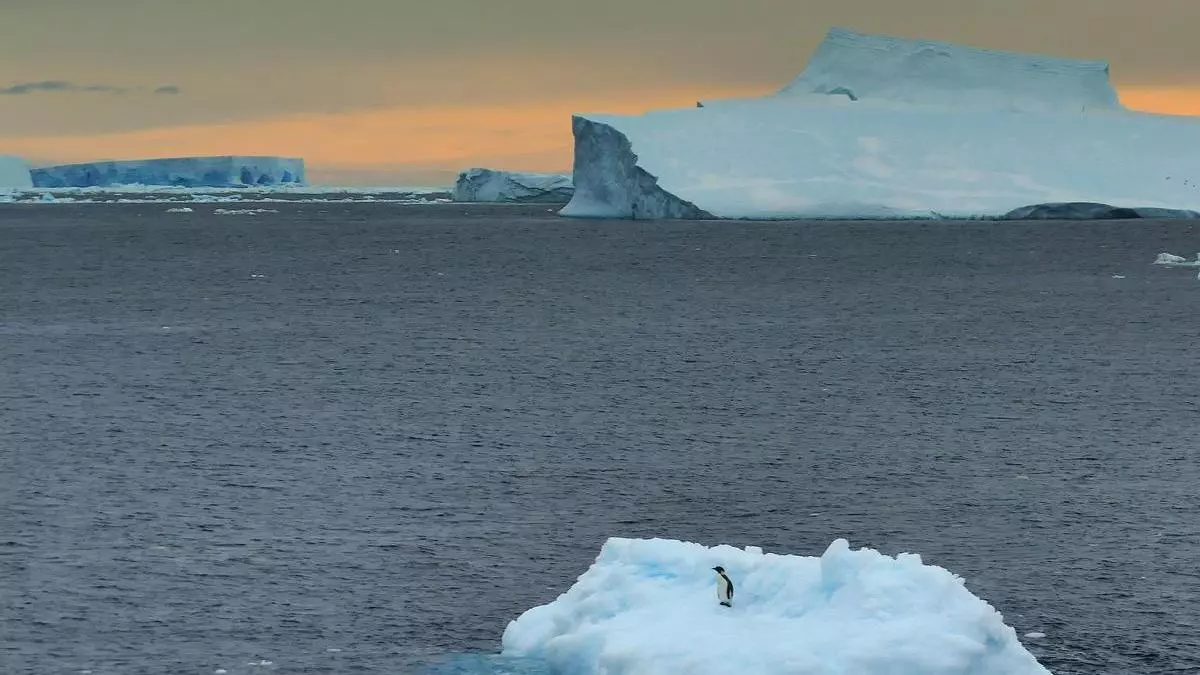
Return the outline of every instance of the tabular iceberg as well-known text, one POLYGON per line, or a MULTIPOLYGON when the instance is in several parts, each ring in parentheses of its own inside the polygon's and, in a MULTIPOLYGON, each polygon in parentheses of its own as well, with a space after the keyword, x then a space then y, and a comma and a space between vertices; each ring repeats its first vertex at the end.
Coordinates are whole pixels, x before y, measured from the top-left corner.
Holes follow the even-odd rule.
POLYGON ((0 155, 0 189, 27 189, 33 187, 29 165, 20 157, 9 155, 0 155))
POLYGON ((129 185, 193 187, 298 186, 305 184, 305 172, 303 159, 262 156, 216 156, 114 161, 73 164, 36 168, 31 172, 34 186, 41 188, 86 187, 129 185))
POLYGON ((529 203, 567 203, 573 195, 572 176, 555 174, 506 172, 482 168, 472 168, 460 173, 452 193, 452 200, 458 202, 506 202, 529 203))
POLYGON ((893 558, 869 549, 851 550, 845 539, 835 540, 819 558, 768 554, 756 548, 712 547, 678 541, 609 538, 594 563, 568 591, 549 604, 530 609, 508 625, 502 640, 505 656, 543 658, 555 672, 618 675, 762 675, 784 673, 820 675, 1050 675, 1021 644, 1016 633, 993 607, 967 590, 962 579, 940 567, 924 565, 917 554, 901 554, 893 558), (722 565, 736 583, 732 609, 717 605, 712 567, 722 565))
POLYGON ((1200 207, 1200 155, 1190 150, 1200 142, 1200 118, 1139 113, 1121 107, 1104 63, 978 49, 946 43, 897 39, 832 29, 800 77, 775 94, 760 98, 702 102, 699 106, 633 116, 575 115, 574 198, 561 212, 564 216, 614 218, 679 218, 996 217, 1033 205, 1089 202, 1153 214, 1153 209, 1173 209, 1180 215, 1200 207))

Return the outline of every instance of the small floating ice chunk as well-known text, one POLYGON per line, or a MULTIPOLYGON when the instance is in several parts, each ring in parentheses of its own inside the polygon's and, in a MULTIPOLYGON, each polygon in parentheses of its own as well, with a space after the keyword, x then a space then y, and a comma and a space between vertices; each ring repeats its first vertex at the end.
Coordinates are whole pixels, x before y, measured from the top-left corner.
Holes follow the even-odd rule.
POLYGON ((327 648, 326 651, 332 653, 337 653, 343 651, 339 648, 331 647, 332 648, 327 648))
POLYGON ((1115 274, 1111 276, 1114 279, 1126 279, 1125 275, 1121 275, 1115 274))
POLYGON ((845 539, 836 540, 818 557, 764 553, 753 547, 714 546, 660 539, 644 540, 609 538, 593 564, 573 586, 551 603, 530 609, 508 625, 502 639, 504 656, 541 658, 555 671, 617 675, 641 673, 687 673, 691 675, 763 675, 787 672, 826 675, 887 672, 904 675, 1049 675, 990 604, 969 592, 961 578, 940 567, 924 564, 917 554, 884 555, 871 549, 852 550, 845 539), (717 606, 713 566, 723 565, 737 586, 732 609, 717 606))
POLYGON ((258 279, 266 278, 266 274, 262 274, 252 273, 249 278, 258 279))
POLYGON ((278 213, 278 210, 272 209, 230 209, 218 208, 213 211, 214 214, 221 215, 254 215, 262 213, 278 213))
POLYGON ((177 207, 173 208, 169 208, 165 211, 168 213, 190 213, 194 211, 194 209, 187 207, 177 207))
POLYGON ((273 662, 269 660, 263 659, 256 662, 250 662, 246 665, 253 666, 268 666, 273 664, 273 662))
POLYGON ((1200 253, 1196 253, 1196 261, 1189 261, 1184 257, 1165 252, 1158 254, 1153 263, 1158 265, 1178 267, 1200 267, 1200 253))
POLYGON ((215 670, 214 671, 214 675, 226 675, 227 671, 228 670, 222 669, 217 669, 215 670))
POLYGON ((1046 637, 1046 634, 1042 632, 1029 632, 1024 634, 1024 637, 1036 639, 1046 637))

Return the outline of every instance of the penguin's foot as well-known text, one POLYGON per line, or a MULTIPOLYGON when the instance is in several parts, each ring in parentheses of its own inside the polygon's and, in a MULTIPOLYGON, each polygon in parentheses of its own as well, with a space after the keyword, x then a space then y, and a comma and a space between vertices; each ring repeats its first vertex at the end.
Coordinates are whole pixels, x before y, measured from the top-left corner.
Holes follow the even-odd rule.
POLYGON ((721 602, 720 604, 723 606, 727 607, 731 607, 731 603, 727 602, 721 602))

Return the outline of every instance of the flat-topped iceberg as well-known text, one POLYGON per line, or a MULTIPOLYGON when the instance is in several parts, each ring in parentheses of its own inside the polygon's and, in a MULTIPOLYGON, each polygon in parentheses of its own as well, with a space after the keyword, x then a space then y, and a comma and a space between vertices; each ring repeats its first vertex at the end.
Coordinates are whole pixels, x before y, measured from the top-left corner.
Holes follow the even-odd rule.
POLYGON ((305 169, 303 159, 265 156, 215 156, 93 162, 35 168, 32 172, 33 185, 40 188, 97 187, 125 185, 199 187, 295 186, 305 184, 305 169))
MULTIPOLYGON (((566 216, 613 218, 727 218, 732 219, 998 217, 1029 205, 1087 203, 1142 210, 1169 209, 1180 214, 1200 209, 1200 156, 1190 149, 1200 143, 1200 118, 1136 113, 1120 106, 1103 62, 1072 60, 862 34, 835 28, 830 32, 803 73, 781 91, 763 98, 700 102, 700 106, 630 115, 575 115, 574 197, 561 213, 566 216)), ((1074 209, 1066 215, 1085 218, 1089 209, 1074 209)))
POLYGON ((15 189, 27 189, 33 187, 29 165, 21 157, 10 155, 0 155, 0 190, 15 189))
POLYGON ((595 562, 569 590, 547 605, 534 607, 509 624, 502 638, 505 656, 543 659, 555 673, 618 675, 762 675, 784 673, 818 675, 1045 675, 1049 673, 1021 644, 1016 633, 993 607, 967 590, 962 579, 942 568, 923 564, 918 554, 901 554, 893 558, 869 549, 851 550, 846 539, 835 540, 819 558, 764 553, 758 548, 711 547, 679 541, 612 538, 605 543, 595 562), (718 605, 712 566, 723 566, 735 584, 732 609, 718 605))
POLYGON ((500 171, 483 168, 471 168, 460 173, 452 193, 452 200, 458 202, 562 203, 568 202, 573 194, 572 178, 568 175, 540 173, 527 173, 500 171))

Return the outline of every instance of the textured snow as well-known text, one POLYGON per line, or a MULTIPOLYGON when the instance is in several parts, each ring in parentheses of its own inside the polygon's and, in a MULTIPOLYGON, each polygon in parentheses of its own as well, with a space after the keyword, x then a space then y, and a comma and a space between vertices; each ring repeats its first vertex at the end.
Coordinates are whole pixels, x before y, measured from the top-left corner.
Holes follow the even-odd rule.
POLYGON ((0 155, 0 190, 17 189, 27 189, 33 187, 29 165, 20 157, 9 155, 0 155))
MULTIPOLYGON (((1109 207, 1181 217, 1200 208, 1200 156, 1190 150, 1200 142, 1200 118, 1148 114, 1126 110, 1118 104, 1103 63, 1014 54, 832 30, 801 77, 780 92, 763 98, 704 102, 702 107, 655 111, 635 116, 577 115, 573 124, 575 138, 574 197, 561 213, 568 216, 620 218, 872 218, 1000 217, 1022 207, 1089 202, 1109 207)), ((1077 210, 1062 217, 1086 217, 1087 209, 1077 210)))
POLYGON ((573 192, 571 176, 559 174, 527 173, 500 171, 483 168, 471 168, 460 173, 452 193, 452 200, 458 202, 511 202, 564 203, 570 200, 573 192))
POLYGON ((639 675, 686 673, 693 675, 745 675, 789 673, 812 675, 1048 675, 995 609, 967 590, 962 579, 942 568, 923 564, 919 555, 906 554, 890 557, 869 549, 852 550, 844 539, 835 540, 819 558, 768 554, 754 547, 712 546, 677 541, 610 538, 591 567, 552 603, 532 608, 509 624, 502 638, 505 656, 544 659, 556 673, 639 675), (736 584, 732 610, 718 605, 712 566, 722 565, 736 584))
POLYGON ((73 164, 36 168, 31 172, 34 186, 50 188, 75 187, 104 187, 118 185, 200 187, 220 187, 302 185, 306 182, 303 159, 275 157, 219 156, 114 161, 73 164))

